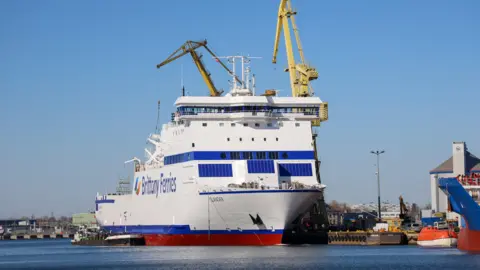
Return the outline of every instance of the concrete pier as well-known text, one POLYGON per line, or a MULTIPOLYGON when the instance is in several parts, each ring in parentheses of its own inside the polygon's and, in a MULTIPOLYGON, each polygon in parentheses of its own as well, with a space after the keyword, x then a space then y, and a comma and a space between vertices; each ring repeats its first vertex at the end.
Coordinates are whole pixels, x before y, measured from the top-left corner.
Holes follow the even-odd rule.
POLYGON ((0 240, 27 240, 46 239, 71 239, 75 238, 73 233, 69 233, 57 234, 53 233, 51 234, 20 234, 4 235, 0 236, 0 240))
POLYGON ((358 232, 329 232, 328 237, 328 244, 333 245, 404 245, 408 244, 408 239, 404 232, 364 232, 360 231, 358 232))

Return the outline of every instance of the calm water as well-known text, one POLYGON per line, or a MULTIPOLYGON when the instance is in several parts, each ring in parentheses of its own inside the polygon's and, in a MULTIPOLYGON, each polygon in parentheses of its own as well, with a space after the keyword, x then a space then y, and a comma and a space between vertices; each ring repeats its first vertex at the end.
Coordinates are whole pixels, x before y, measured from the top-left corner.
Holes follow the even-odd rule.
POLYGON ((414 246, 370 247, 309 246, 240 247, 91 247, 71 246, 69 240, 26 240, 24 241, 0 241, 0 269, 9 269, 31 268, 38 269, 192 269, 280 269, 319 269, 323 268, 334 269, 459 269, 480 269, 480 255, 473 255, 465 254, 455 249, 425 249, 414 246))

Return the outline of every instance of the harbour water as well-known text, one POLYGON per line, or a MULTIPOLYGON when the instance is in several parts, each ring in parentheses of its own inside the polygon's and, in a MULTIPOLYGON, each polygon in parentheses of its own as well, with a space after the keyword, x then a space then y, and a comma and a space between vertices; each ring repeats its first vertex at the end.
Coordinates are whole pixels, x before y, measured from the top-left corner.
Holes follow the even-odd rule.
POLYGON ((354 269, 480 269, 480 255, 465 254, 455 249, 427 249, 414 246, 369 246, 282 246, 260 247, 98 247, 72 246, 69 240, 34 240, 0 241, 0 269, 7 269, 354 269))

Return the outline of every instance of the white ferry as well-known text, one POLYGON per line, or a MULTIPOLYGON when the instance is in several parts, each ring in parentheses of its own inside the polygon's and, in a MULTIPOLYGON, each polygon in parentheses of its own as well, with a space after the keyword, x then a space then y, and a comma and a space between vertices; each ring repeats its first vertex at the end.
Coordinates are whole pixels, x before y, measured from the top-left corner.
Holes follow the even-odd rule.
MULTIPOLYGON (((234 79, 229 93, 216 97, 194 96, 181 96, 175 101, 176 109, 169 123, 163 125, 160 132, 151 134, 147 140, 153 148, 145 149, 148 160, 132 159, 135 169, 131 195, 96 195, 96 219, 102 228, 114 234, 140 234, 144 236, 146 245, 274 245, 286 243, 289 234, 301 223, 301 218, 323 199, 324 185, 320 184, 316 163, 311 121, 319 118, 319 112, 322 102, 319 97, 284 97, 255 95, 255 86, 248 77, 250 73, 248 67, 242 70, 242 83, 237 83, 234 79)), ((241 57, 242 62, 247 62, 245 58, 241 57)))

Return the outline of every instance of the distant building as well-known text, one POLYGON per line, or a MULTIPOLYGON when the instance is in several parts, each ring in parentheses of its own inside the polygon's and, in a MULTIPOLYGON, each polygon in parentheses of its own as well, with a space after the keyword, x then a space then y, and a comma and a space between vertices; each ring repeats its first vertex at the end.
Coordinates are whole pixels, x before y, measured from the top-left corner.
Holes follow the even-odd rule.
POLYGON ((80 226, 93 227, 97 225, 97 222, 94 213, 78 213, 72 215, 72 225, 75 226, 79 227, 80 226))
POLYGON ((400 218, 400 212, 398 211, 392 211, 388 212, 382 212, 381 215, 382 219, 396 219, 400 218))
POLYGON ((339 226, 343 225, 343 212, 339 211, 329 210, 327 210, 328 219, 330 227, 331 226, 339 226))
POLYGON ((343 216, 343 226, 350 230, 365 230, 372 229, 375 225, 377 222, 377 213, 375 212, 357 212, 355 213, 344 213, 343 216))
POLYGON ((338 209, 334 208, 327 204, 327 214, 330 226, 332 230, 361 230, 370 229, 374 227, 377 221, 377 211, 363 211, 347 212, 345 208, 342 212, 338 209))
MULTIPOLYGON (((435 168, 430 171, 431 195, 431 204, 433 212, 447 212, 448 208, 448 202, 446 194, 438 187, 438 178, 464 176, 468 176, 474 173, 480 173, 480 159, 475 156, 467 150, 465 142, 454 142, 452 146, 452 157, 451 157, 435 168)), ((464 187, 474 198, 478 200, 478 194, 480 190, 480 186, 478 180, 475 182, 471 182, 464 185, 464 187)), ((455 214, 450 216, 456 218, 459 216, 455 214)))
POLYGON ((38 222, 34 219, 3 219, 5 220, 0 220, 0 225, 4 228, 10 227, 29 226, 35 226, 37 223, 38 222))

